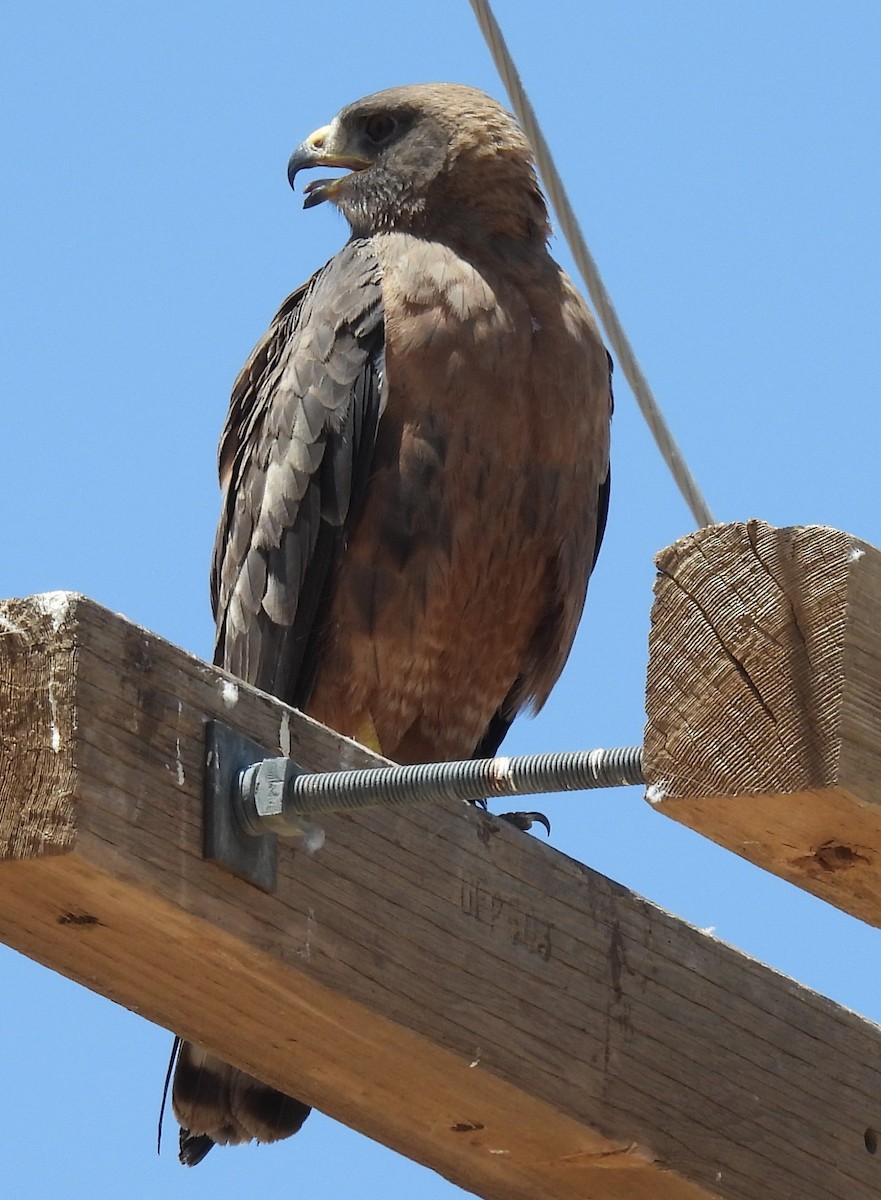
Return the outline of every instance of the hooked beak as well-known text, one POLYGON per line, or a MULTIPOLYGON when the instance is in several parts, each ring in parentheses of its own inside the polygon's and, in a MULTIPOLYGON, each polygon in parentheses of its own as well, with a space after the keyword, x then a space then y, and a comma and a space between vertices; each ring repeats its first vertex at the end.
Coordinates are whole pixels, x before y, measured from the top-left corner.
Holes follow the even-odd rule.
POLYGON ((294 150, 289 160, 287 173, 290 186, 294 188, 296 175, 303 169, 321 166, 346 167, 351 174, 335 178, 315 180, 304 189, 306 198, 303 207, 310 208, 326 200, 333 198, 353 173, 361 171, 372 165, 370 160, 347 152, 344 147, 336 147, 334 125, 322 127, 314 132, 294 150))

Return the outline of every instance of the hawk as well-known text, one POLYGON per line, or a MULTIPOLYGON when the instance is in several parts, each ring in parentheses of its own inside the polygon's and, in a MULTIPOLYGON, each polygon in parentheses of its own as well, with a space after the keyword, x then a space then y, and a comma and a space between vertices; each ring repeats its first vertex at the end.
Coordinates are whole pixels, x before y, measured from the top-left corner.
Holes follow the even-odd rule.
MULTIPOLYGON (((604 527, 609 494, 610 361, 585 302, 548 252, 549 220, 527 140, 510 115, 489 96, 468 86, 432 84, 388 89, 352 103, 295 149, 287 169, 291 185, 304 167, 337 167, 347 173, 307 184, 305 208, 329 201, 345 215, 352 233, 341 251, 285 300, 235 382, 218 455, 223 502, 214 553, 211 591, 217 626, 216 664, 403 764, 493 755, 518 711, 542 707, 569 656, 604 527)), ((173 1086, 173 1108, 181 1124, 181 1162, 195 1165, 214 1144, 275 1140, 297 1131, 310 1110, 194 1045, 182 1043, 173 1086)))

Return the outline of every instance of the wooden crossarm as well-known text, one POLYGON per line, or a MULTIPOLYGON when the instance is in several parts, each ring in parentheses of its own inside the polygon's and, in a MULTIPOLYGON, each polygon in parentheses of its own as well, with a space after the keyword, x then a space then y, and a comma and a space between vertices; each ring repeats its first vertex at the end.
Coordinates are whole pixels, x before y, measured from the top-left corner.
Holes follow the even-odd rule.
POLYGON ((281 846, 278 890, 266 894, 201 858, 204 721, 219 717, 273 751, 288 751, 308 768, 351 767, 376 761, 365 751, 82 597, 59 594, 3 603, 0 616, 0 937, 17 949, 208 1048, 482 1196, 500 1200, 868 1199, 877 1196, 881 1163, 869 1150, 877 1121, 881 1030, 678 920, 550 847, 464 804, 327 817, 325 845, 313 855, 281 846))

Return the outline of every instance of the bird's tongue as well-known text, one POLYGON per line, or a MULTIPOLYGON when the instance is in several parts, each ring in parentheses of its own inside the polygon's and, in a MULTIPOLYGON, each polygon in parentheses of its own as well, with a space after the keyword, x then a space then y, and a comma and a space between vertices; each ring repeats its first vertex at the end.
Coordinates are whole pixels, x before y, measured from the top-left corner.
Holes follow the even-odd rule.
POLYGON ((339 182, 339 178, 325 178, 311 181, 304 189, 304 209, 310 208, 325 201, 333 195, 333 186, 339 182))

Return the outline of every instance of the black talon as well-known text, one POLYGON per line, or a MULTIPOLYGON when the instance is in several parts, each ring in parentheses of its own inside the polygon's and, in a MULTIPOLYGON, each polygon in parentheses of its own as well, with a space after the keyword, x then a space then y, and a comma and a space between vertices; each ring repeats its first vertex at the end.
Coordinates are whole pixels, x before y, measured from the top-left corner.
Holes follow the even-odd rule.
POLYGON ((529 831, 534 823, 540 823, 546 830, 549 837, 551 829, 549 819, 541 812, 510 812, 499 814, 499 818, 508 822, 524 832, 529 831))
MULTIPOLYGON (((552 829, 549 820, 544 813, 531 811, 529 812, 513 812, 498 814, 498 818, 504 820, 524 832, 528 832, 534 823, 540 823, 546 830, 549 837, 552 829)), ((489 814, 487 798, 472 801, 474 806, 489 814)))

